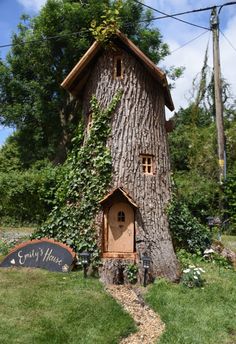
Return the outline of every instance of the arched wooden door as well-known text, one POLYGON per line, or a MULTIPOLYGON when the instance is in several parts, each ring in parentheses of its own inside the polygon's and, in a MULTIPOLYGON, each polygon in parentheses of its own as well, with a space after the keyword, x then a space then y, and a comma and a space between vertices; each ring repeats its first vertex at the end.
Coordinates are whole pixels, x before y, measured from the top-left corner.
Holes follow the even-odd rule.
POLYGON ((127 203, 120 202, 113 204, 109 210, 108 215, 108 244, 107 246, 108 252, 119 252, 123 253, 130 252, 134 252, 134 211, 132 207, 127 203))

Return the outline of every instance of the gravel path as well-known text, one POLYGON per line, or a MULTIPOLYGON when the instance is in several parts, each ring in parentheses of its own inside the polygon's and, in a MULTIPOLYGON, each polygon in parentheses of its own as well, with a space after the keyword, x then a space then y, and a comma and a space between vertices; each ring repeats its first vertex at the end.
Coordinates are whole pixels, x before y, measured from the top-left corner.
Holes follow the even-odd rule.
POLYGON ((143 299, 139 290, 139 289, 124 285, 110 285, 106 287, 106 288, 109 293, 117 300, 134 319, 139 331, 122 340, 119 344, 150 344, 157 343, 157 340, 160 336, 164 330, 165 326, 158 315, 144 303, 143 299))
POLYGON ((19 240, 23 240, 21 239, 28 238, 30 234, 30 233, 21 232, 13 231, 0 231, 0 240, 3 240, 9 243, 10 244, 18 241, 19 240))

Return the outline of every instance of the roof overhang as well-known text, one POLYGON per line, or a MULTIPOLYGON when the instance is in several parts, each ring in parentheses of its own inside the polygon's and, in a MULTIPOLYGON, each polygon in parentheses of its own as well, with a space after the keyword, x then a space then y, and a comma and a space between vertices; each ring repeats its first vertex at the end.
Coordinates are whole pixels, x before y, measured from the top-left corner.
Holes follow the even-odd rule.
POLYGON ((109 193, 101 200, 98 202, 102 205, 105 205, 111 199, 117 195, 115 194, 120 194, 125 198, 127 202, 133 206, 133 207, 138 208, 137 204, 135 202, 129 194, 121 187, 120 187, 113 190, 109 193))
MULTIPOLYGON (((74 96, 78 96, 84 85, 87 79, 90 72, 89 68, 88 68, 90 64, 102 50, 103 46, 99 42, 95 41, 67 76, 61 84, 61 86, 74 96)), ((165 105, 169 108, 170 112, 174 110, 174 106, 165 73, 154 64, 137 46, 122 33, 119 31, 117 31, 113 38, 119 41, 127 47, 138 59, 150 73, 162 88, 164 93, 165 105)))

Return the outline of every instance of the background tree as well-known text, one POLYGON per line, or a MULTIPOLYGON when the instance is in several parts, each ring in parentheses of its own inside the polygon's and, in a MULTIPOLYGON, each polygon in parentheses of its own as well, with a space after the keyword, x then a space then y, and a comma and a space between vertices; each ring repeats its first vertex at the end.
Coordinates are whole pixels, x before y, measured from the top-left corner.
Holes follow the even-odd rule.
MULTIPOLYGON (((218 182, 217 146, 215 116, 214 111, 214 85, 212 77, 212 72, 207 64, 207 50, 206 52, 202 70, 193 82, 193 87, 191 91, 191 100, 187 109, 180 109, 174 116, 175 129, 169 136, 170 147, 172 166, 175 180, 180 198, 188 205, 193 214, 199 218, 202 222, 206 223, 206 217, 210 215, 224 215, 219 213, 219 198, 225 198, 225 206, 231 207, 231 214, 235 210, 232 208, 233 200, 232 198, 234 185, 233 182, 226 184, 225 192, 227 192, 227 197, 222 194, 222 190, 218 182)), ((223 79, 223 93, 224 115, 227 157, 227 173, 232 181, 235 174, 236 159, 235 148, 236 137, 235 134, 235 102, 230 91, 230 87, 227 82, 223 79)))
MULTIPOLYGON (((100 23, 105 8, 115 6, 115 2, 107 0, 74 1, 70 0, 48 0, 38 16, 34 18, 23 15, 18 28, 18 32, 13 35, 12 40, 13 45, 5 61, 0 63, 0 120, 1 124, 15 127, 17 133, 13 139, 18 146, 18 151, 23 167, 27 168, 40 159, 48 158, 56 163, 63 162, 66 156, 67 151, 70 146, 71 138, 80 119, 80 110, 78 102, 74 100, 60 87, 60 83, 89 47, 94 39, 89 29, 92 19, 100 23)), ((130 0, 124 1, 120 13, 120 29, 130 37, 154 62, 158 62, 168 54, 168 46, 162 42, 162 37, 158 29, 151 27, 151 15, 150 11, 144 13, 143 6, 130 0)))

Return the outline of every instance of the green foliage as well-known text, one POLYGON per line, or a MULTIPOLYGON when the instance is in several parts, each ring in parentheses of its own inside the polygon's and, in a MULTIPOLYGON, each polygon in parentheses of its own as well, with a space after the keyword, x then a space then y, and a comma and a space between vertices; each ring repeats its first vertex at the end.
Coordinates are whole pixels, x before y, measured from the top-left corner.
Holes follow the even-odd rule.
MULTIPOLYGON (((175 128, 169 136, 170 151, 172 168, 174 173, 174 178, 178 191, 178 195, 182 201, 186 204, 191 212, 200 222, 205 223, 207 216, 217 216, 224 219, 230 218, 231 224, 231 230, 235 229, 233 198, 234 192, 230 193, 226 182, 225 188, 222 190, 218 180, 219 170, 217 158, 217 143, 215 118, 214 109, 214 98, 212 73, 208 76, 209 70, 207 64, 207 50, 200 76, 200 81, 196 78, 193 83, 193 89, 191 99, 189 105, 186 109, 181 109, 174 115, 173 120, 175 128), (220 209, 219 204, 223 205, 224 211, 220 209)), ((229 86, 224 79, 223 82, 224 121, 226 141, 227 173, 230 176, 235 174, 236 162, 236 148, 235 143, 236 138, 235 134, 236 130, 235 113, 235 99, 233 104, 232 98, 229 92, 229 86)))
POLYGON ((0 239, 0 256, 6 256, 10 251, 12 249, 17 245, 18 245, 22 242, 25 241, 26 237, 21 237, 23 238, 17 238, 19 239, 14 238, 8 239, 3 239, 5 238, 0 239))
POLYGON ((230 223, 230 230, 232 234, 236 234, 236 176, 235 174, 228 177, 224 184, 224 191, 225 211, 225 216, 229 219, 230 223))
POLYGON ((50 166, 48 166, 40 170, 34 169, 26 171, 18 171, 0 172, 0 218, 2 223, 10 225, 34 224, 38 224, 44 221, 52 207, 54 197, 54 193, 53 189, 56 183, 57 169, 50 166))
POLYGON ((0 256, 4 256, 8 254, 9 250, 15 245, 9 244, 9 242, 7 240, 1 239, 0 242, 0 256))
POLYGON ((223 245, 231 250, 236 253, 236 236, 230 235, 222 235, 222 241, 223 245))
POLYGON ((96 98, 94 96, 91 101, 91 111, 93 120, 93 124, 87 137, 85 137, 83 145, 78 143, 83 138, 80 131, 78 137, 74 142, 76 143, 66 162, 61 178, 60 184, 56 194, 56 204, 44 226, 43 226, 36 232, 35 237, 53 237, 62 242, 66 242, 74 247, 78 252, 86 250, 92 253, 92 264, 97 265, 99 258, 99 254, 96 241, 96 230, 94 222, 96 213, 99 209, 99 202, 105 194, 110 182, 112 169, 110 152, 106 145, 107 140, 111 130, 109 124, 111 115, 114 111, 121 97, 122 92, 118 92, 114 97, 107 109, 101 109, 96 98))
POLYGON ((135 264, 128 264, 125 269, 125 273, 127 274, 128 281, 132 284, 136 283, 137 281, 138 266, 135 264))
POLYGON ((190 288, 198 287, 203 287, 205 281, 202 276, 202 273, 206 272, 201 268, 196 267, 192 265, 190 265, 187 269, 183 270, 183 274, 181 280, 182 284, 187 287, 190 288))
POLYGON ((193 215, 197 218, 204 224, 206 224, 206 218, 209 216, 214 216, 218 215, 219 210, 218 209, 220 190, 219 184, 211 177, 207 177, 199 174, 198 172, 193 170, 194 171, 181 171, 175 172, 174 176, 174 180, 178 191, 178 197, 186 204, 193 215))
POLYGON ((189 252, 184 249, 178 249, 176 253, 178 260, 179 261, 182 268, 184 269, 193 264, 196 265, 197 265, 203 261, 204 259, 200 251, 199 251, 195 253, 191 253, 189 252))
POLYGON ((67 153, 71 148, 71 138, 75 136, 75 130, 81 119, 79 115, 80 104, 59 86, 66 76, 91 45, 94 39, 92 33, 89 29, 92 21, 96 21, 96 26, 101 28, 100 33, 103 34, 104 21, 108 20, 108 28, 104 28, 106 34, 110 26, 113 32, 116 26, 115 19, 119 16, 119 25, 122 31, 132 40, 155 62, 162 60, 168 53, 168 46, 162 42, 162 37, 158 29, 151 27, 151 12, 145 12, 143 6, 131 0, 124 1, 122 7, 118 10, 119 2, 104 0, 75 1, 67 0, 48 0, 38 16, 33 18, 23 15, 17 32, 13 34, 12 43, 13 45, 5 61, 0 61, 0 123, 17 129, 17 139, 20 161, 24 168, 28 168, 38 160, 46 158, 57 163, 64 162, 67 153), (103 18, 105 9, 109 15, 110 20, 103 18), (56 35, 57 39, 50 39, 56 35))
POLYGON ((215 264, 220 267, 227 269, 232 269, 232 264, 229 260, 217 253, 213 253, 211 258, 211 262, 215 264))
POLYGON ((111 37, 112 36, 119 30, 121 24, 120 19, 120 11, 122 7, 122 0, 118 0, 114 3, 113 7, 115 8, 109 7, 111 8, 107 7, 104 11, 104 14, 100 17, 103 19, 99 26, 98 24, 97 26, 96 19, 92 21, 90 30, 95 39, 99 42, 103 44, 107 43, 111 37))
MULTIPOLYGON (((235 117, 234 120, 229 120, 227 123, 225 120, 225 126, 226 144, 227 164, 227 169, 229 176, 235 174, 236 168, 236 117, 235 113, 236 111, 236 107, 235 105, 234 114, 235 117)), ((232 109, 231 113, 232 115, 233 111, 232 109)))
POLYGON ((177 250, 182 248, 189 252, 193 253, 197 253, 202 252, 210 245, 211 241, 211 235, 208 229, 199 222, 191 213, 186 205, 181 201, 174 197, 169 207, 168 212, 169 223, 174 245, 177 250))
POLYGON ((224 257, 215 252, 209 253, 211 254, 206 254, 202 255, 200 251, 196 253, 191 253, 185 250, 185 249, 181 249, 177 251, 177 257, 179 261, 182 268, 185 269, 192 265, 199 265, 203 262, 206 262, 211 264, 215 264, 220 267, 222 267, 226 269, 231 269, 232 267, 232 263, 224 257))
POLYGON ((212 119, 209 113, 201 107, 197 106, 193 103, 191 103, 188 107, 184 109, 182 108, 174 115, 173 120, 176 127, 177 128, 181 126, 191 126, 195 125, 197 127, 203 128, 208 126, 212 123, 212 119))
POLYGON ((22 168, 21 155, 20 157, 19 147, 17 143, 14 138, 14 134, 8 138, 3 146, 1 147, 0 152, 0 172, 7 172, 20 170, 22 168))
MULTIPOLYGON (((217 163, 216 138, 216 131, 215 124, 201 126, 196 124, 197 119, 191 119, 191 107, 189 109, 179 113, 174 119, 174 121, 176 128, 169 136, 170 151, 172 167, 174 171, 187 171, 191 170, 200 175, 217 179, 218 174, 217 163)), ((199 122, 203 123, 200 117, 199 122)))

